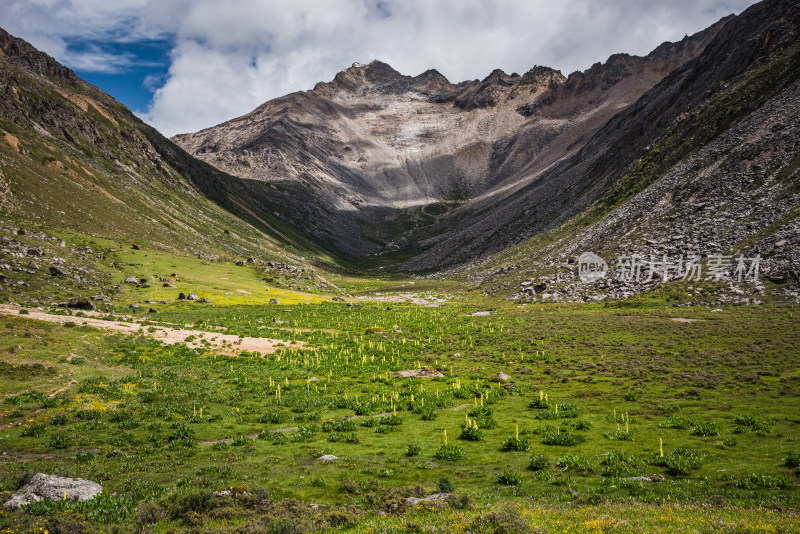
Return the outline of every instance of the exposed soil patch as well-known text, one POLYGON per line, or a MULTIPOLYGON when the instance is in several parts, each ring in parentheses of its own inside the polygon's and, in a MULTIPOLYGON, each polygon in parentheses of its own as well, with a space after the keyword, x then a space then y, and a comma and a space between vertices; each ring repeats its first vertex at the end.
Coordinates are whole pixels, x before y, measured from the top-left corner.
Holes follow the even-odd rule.
MULTIPOLYGON (((256 352, 263 354, 274 353, 280 346, 289 346, 291 342, 268 338, 244 337, 216 332, 209 332, 174 328, 159 326, 147 326, 137 323, 96 319, 92 317, 81 317, 58 315, 33 310, 29 310, 26 318, 63 324, 68 322, 87 325, 100 329, 131 334, 140 334, 152 337, 166 344, 186 343, 187 346, 194 348, 207 348, 222 354, 237 355, 243 351, 256 352)), ((5 305, 0 305, 0 313, 10 315, 18 315, 20 308, 15 306, 5 305)), ((305 344, 295 341, 292 346, 298 348, 305 344)))

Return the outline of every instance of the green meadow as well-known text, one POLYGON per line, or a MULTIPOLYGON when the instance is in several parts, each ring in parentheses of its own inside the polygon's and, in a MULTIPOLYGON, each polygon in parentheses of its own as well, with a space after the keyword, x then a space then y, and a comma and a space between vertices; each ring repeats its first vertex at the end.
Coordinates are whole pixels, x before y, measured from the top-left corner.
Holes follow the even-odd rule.
MULTIPOLYGON (((426 279, 329 275, 323 290, 313 284, 319 274, 284 277, 262 266, 188 258, 94 241, 93 248, 104 251, 93 267, 117 284, 127 276, 153 280, 148 288, 122 283, 108 310, 99 305, 100 318, 283 340, 274 353, 221 355, 212 349, 163 344, 145 335, 126 335, 83 324, 84 312, 40 305, 40 311, 72 316, 63 324, 32 320, 20 295, 6 295, 23 306, 0 317, 0 481, 3 501, 37 472, 90 479, 103 484, 103 495, 88 502, 42 501, 18 511, 0 509, 0 532, 311 532, 329 530, 360 532, 590 532, 621 531, 789 532, 799 530, 800 404, 798 309, 777 303, 746 307, 674 307, 658 294, 632 303, 578 304, 523 303, 486 296, 454 283, 426 279), (397 372, 422 369, 433 377, 404 379, 397 372), (205 303, 176 300, 180 291, 210 299, 205 303), (409 502, 439 492, 450 493, 444 500, 409 502), (144 302, 135 316, 127 305, 144 302)), ((31 296, 53 289, 31 275, 31 296)))

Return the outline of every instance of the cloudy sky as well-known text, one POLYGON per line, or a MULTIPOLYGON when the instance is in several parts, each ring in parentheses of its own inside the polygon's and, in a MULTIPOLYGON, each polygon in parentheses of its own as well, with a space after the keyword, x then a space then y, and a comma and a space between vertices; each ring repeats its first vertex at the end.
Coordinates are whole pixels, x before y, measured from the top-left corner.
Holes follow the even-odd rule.
POLYGON ((356 61, 365 63, 378 58, 405 74, 415 75, 434 67, 454 82, 485 77, 495 68, 522 73, 535 65, 547 65, 566 73, 583 70, 617 52, 644 55, 664 41, 673 41, 703 29, 727 14, 739 13, 754 1, 750 0, 380 0, 0 0, 0 27, 31 42, 125 104, 166 135, 198 130, 246 113, 267 100, 329 80, 356 61))

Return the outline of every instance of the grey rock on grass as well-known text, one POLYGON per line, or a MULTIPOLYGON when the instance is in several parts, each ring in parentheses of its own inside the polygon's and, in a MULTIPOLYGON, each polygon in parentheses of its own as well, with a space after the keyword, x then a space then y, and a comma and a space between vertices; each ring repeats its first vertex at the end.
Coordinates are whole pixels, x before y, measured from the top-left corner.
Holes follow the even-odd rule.
POLYGON ((56 500, 84 501, 89 500, 102 493, 102 486, 95 482, 79 478, 75 479, 37 473, 28 483, 19 490, 4 504, 10 507, 21 507, 33 502, 37 502, 45 499, 56 500))

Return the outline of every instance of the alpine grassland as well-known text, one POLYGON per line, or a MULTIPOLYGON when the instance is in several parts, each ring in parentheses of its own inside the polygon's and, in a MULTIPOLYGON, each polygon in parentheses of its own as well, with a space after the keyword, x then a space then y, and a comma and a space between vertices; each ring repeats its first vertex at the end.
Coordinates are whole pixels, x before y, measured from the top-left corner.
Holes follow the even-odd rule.
POLYGON ((776 302, 736 307, 675 306, 658 292, 632 303, 539 303, 503 300, 455 283, 422 278, 328 275, 323 290, 299 273, 279 275, 264 264, 188 258, 93 240, 95 269, 108 275, 114 303, 89 312, 30 302, 58 289, 47 279, 24 296, 6 291, 7 306, 0 318, 0 450, 0 478, 4 501, 36 472, 90 479, 103 485, 103 495, 88 502, 44 501, 0 512, 1 532, 311 532, 327 530, 361 532, 550 532, 797 531, 800 388, 798 308, 776 302), (241 350, 238 339, 276 339, 265 353, 241 350), (180 328, 193 334, 167 344, 154 330, 180 328), (119 283, 129 276, 157 281, 149 286, 119 283), (101 322, 131 324, 130 331, 104 328, 101 322), (209 301, 179 300, 178 292, 193 293, 209 301), (226 334, 233 340, 214 344, 214 336, 226 334))

